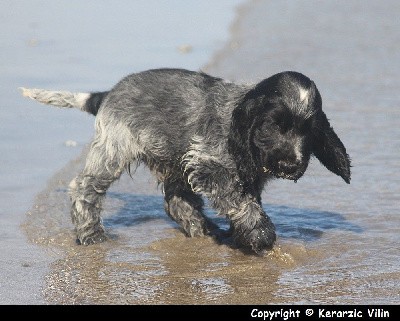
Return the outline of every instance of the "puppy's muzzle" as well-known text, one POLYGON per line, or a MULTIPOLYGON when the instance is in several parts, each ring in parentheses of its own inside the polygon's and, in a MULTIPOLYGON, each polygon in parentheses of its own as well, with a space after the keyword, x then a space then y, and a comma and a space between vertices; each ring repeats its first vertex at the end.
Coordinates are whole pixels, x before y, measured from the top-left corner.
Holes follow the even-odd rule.
POLYGON ((305 167, 303 163, 300 161, 295 161, 279 160, 275 166, 264 166, 263 168, 263 172, 274 176, 278 178, 282 178, 296 181, 303 175, 305 171, 305 167))
POLYGON ((278 172, 281 172, 291 175, 297 172, 301 166, 301 162, 299 161, 293 161, 279 160, 277 166, 278 172))

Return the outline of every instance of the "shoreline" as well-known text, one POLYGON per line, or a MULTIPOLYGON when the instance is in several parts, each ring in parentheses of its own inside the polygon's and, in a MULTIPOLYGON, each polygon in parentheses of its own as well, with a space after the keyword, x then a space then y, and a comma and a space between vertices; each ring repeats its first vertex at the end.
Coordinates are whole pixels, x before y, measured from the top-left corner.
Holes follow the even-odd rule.
MULTIPOLYGON (((229 27, 229 36, 224 46, 214 52, 210 58, 210 60, 200 69, 206 72, 216 68, 220 62, 238 48, 240 47, 241 41, 239 37, 238 30, 243 20, 248 12, 252 7, 257 0, 246 0, 241 3, 235 8, 235 17, 229 27)), ((210 74, 214 76, 220 76, 217 74, 210 74)), ((232 79, 226 79, 232 81, 232 79)))

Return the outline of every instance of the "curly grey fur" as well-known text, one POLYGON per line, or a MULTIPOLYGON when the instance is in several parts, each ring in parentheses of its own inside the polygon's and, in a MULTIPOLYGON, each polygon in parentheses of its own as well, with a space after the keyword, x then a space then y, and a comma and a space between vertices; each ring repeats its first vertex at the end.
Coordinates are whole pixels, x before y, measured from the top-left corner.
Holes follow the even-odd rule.
POLYGON ((165 210, 170 217, 178 223, 187 236, 200 236, 214 233, 219 228, 204 215, 202 195, 207 197, 217 212, 230 220, 235 244, 259 253, 272 247, 276 238, 274 225, 261 207, 261 192, 267 180, 280 177, 296 181, 303 175, 307 167, 310 155, 314 155, 330 170, 350 182, 350 160, 342 143, 334 132, 321 108, 321 99, 315 84, 302 74, 291 72, 280 73, 251 86, 235 84, 201 73, 178 69, 157 69, 130 75, 123 79, 109 92, 88 94, 75 94, 24 89, 25 95, 49 104, 72 105, 96 115, 96 132, 83 172, 71 183, 70 192, 72 203, 71 213, 79 242, 86 245, 106 240, 101 220, 101 204, 107 190, 112 183, 119 178, 124 169, 134 168, 141 162, 148 166, 164 186, 165 210))

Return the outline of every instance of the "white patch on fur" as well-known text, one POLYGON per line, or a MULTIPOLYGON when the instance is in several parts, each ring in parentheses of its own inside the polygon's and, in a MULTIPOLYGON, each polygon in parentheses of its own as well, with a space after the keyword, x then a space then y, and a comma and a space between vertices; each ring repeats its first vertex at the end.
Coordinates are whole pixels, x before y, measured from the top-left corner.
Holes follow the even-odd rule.
POLYGON ((75 106, 80 108, 81 109, 85 105, 91 94, 89 93, 75 93, 74 96, 76 103, 76 105, 75 106))
POLYGON ((78 186, 77 181, 77 177, 73 178, 75 179, 72 179, 68 186, 70 190, 74 190, 77 189, 78 186))
POLYGON ((136 142, 129 129, 125 124, 117 121, 105 122, 104 123, 102 117, 96 117, 96 135, 94 143, 101 147, 105 148, 106 158, 108 160, 112 163, 117 163, 123 166, 136 158, 143 152, 143 148, 136 142))
POLYGON ((36 100, 44 104, 52 105, 62 107, 83 109, 87 100, 89 99, 91 93, 74 93, 66 91, 52 91, 41 89, 32 89, 20 87, 23 96, 36 100))
POLYGON ((90 172, 94 172, 96 168, 105 167, 111 173, 116 173, 116 176, 120 174, 120 171, 129 164, 133 165, 133 171, 135 170, 142 156, 148 153, 155 155, 161 158, 166 158, 165 146, 168 146, 164 137, 160 137, 159 133, 150 129, 142 129, 133 134, 127 124, 115 119, 111 116, 101 112, 97 115, 95 124, 96 128, 96 133, 95 138, 92 144, 92 151, 98 149, 99 156, 91 157, 91 162, 88 166, 90 172))
POLYGON ((295 102, 293 106, 293 111, 304 118, 305 119, 312 117, 316 110, 313 107, 310 103, 313 99, 314 93, 312 89, 312 88, 307 89, 303 87, 299 86, 298 87, 299 97, 299 101, 295 100, 295 102))
POLYGON ((198 176, 202 176, 206 173, 199 171, 200 165, 206 163, 212 162, 217 164, 222 167, 235 169, 235 165, 229 157, 225 152, 227 148, 225 143, 223 143, 212 145, 209 144, 203 136, 196 135, 192 138, 189 150, 183 155, 182 159, 182 163, 184 172, 188 174, 188 182, 194 192, 199 193, 203 193, 202 186, 197 186, 194 182, 198 176))
POLYGON ((300 140, 297 140, 295 144, 294 145, 294 151, 296 156, 296 160, 299 161, 303 160, 302 159, 301 145, 302 145, 300 140))
POLYGON ((304 104, 308 104, 308 101, 309 91, 301 87, 299 87, 299 89, 300 101, 304 103, 304 104))

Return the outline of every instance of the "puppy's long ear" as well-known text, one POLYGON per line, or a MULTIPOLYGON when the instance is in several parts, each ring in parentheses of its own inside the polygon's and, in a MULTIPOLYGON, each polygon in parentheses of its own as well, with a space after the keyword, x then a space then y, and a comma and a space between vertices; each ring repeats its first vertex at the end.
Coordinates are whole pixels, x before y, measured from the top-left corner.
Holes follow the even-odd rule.
POLYGON ((257 106, 260 105, 259 98, 254 98, 249 95, 243 99, 235 109, 232 114, 231 126, 228 138, 228 149, 231 155, 234 157, 240 177, 244 184, 249 188, 259 177, 259 172, 257 172, 257 165, 256 152, 252 149, 254 148, 250 142, 251 136, 251 129, 254 125, 255 114, 258 110, 257 106))
POLYGON ((343 144, 331 126, 324 112, 320 110, 316 126, 313 129, 313 133, 314 137, 313 142, 313 153, 326 168, 337 175, 342 177, 345 182, 349 184, 351 175, 350 168, 350 159, 343 144))

